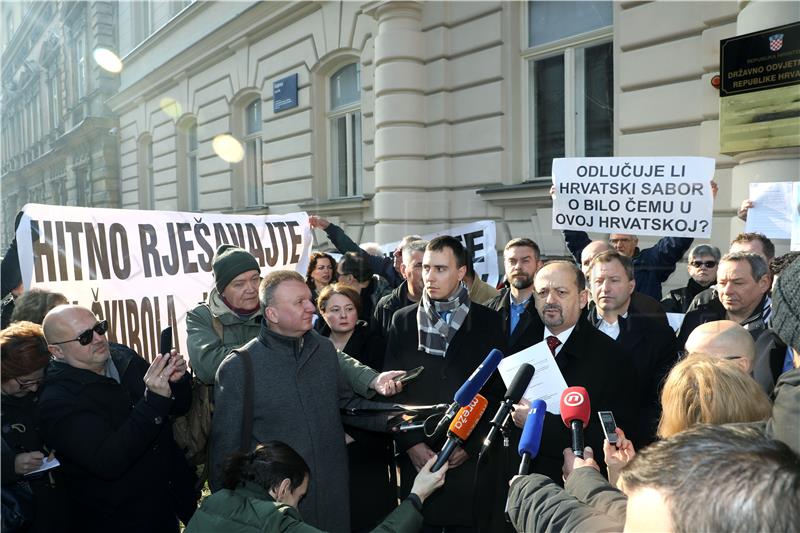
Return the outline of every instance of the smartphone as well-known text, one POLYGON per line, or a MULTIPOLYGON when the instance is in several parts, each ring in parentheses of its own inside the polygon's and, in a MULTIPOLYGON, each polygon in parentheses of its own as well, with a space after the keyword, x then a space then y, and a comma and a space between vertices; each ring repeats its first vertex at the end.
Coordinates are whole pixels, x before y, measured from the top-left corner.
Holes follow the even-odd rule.
POLYGON ((162 330, 160 336, 159 353, 163 355, 166 354, 166 358, 170 357, 170 353, 173 345, 172 342, 172 327, 168 326, 162 330))
POLYGON ((617 427, 612 411, 599 411, 598 414, 605 437, 611 445, 616 445, 618 442, 618 437, 615 431, 617 427))
POLYGON ((406 374, 395 380, 400 383, 405 383, 410 381, 414 379, 420 375, 424 371, 424 366, 420 366, 406 373, 406 374))

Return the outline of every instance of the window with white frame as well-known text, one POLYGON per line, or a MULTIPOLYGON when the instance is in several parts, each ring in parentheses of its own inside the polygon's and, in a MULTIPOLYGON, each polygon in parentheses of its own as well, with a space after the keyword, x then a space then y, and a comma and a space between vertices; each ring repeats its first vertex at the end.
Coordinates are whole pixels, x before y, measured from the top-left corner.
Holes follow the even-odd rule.
POLYGON ((547 177, 551 175, 553 157, 608 156, 613 155, 613 55, 612 42, 613 7, 611 1, 534 1, 527 2, 528 48, 522 52, 527 65, 528 91, 528 178, 547 177))
POLYGON ((73 91, 73 102, 76 103, 86 95, 86 57, 87 53, 85 32, 82 27, 74 35, 74 45, 72 48, 72 69, 73 91))
POLYGON ((245 157, 244 177, 245 183, 245 198, 247 206, 259 206, 264 204, 263 191, 262 168, 262 134, 261 101, 260 96, 245 107, 244 133, 245 157))
POLYGON ((189 211, 199 211, 199 205, 198 168, 198 147, 197 122, 193 120, 188 124, 186 136, 186 162, 188 205, 189 211))
POLYGON ((343 67, 331 76, 330 81, 329 110, 328 114, 330 143, 331 179, 330 197, 345 197, 356 196, 362 192, 362 143, 360 97, 360 65, 356 62, 343 67))
POLYGON ((47 80, 49 128, 55 128, 59 126, 61 113, 60 95, 58 75, 56 71, 50 73, 50 77, 47 80))
POLYGON ((133 23, 134 46, 145 40, 152 33, 153 7, 152 0, 141 0, 132 3, 132 9, 133 15, 132 19, 133 23))

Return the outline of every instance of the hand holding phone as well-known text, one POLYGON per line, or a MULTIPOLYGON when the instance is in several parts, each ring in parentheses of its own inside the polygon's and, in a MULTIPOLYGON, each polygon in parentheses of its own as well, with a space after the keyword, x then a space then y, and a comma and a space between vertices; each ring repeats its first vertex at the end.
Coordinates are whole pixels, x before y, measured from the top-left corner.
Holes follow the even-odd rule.
POLYGON ((168 326, 163 329, 160 335, 159 352, 163 356, 167 359, 170 357, 173 344, 172 343, 172 326, 168 326))
POLYGON ((609 444, 616 445, 618 442, 618 437, 616 431, 617 426, 612 411, 599 411, 598 414, 605 437, 608 440, 609 444))
POLYGON ((412 369, 402 376, 395 380, 400 383, 405 383, 410 381, 418 377, 424 370, 424 366, 419 366, 419 367, 412 369))

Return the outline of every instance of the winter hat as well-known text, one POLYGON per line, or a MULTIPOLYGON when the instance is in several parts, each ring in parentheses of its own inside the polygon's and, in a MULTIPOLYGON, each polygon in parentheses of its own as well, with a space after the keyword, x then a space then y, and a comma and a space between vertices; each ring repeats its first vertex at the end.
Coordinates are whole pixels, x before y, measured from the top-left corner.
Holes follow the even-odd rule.
POLYGON ((770 322, 772 328, 787 345, 792 347, 800 352, 800 260, 796 260, 782 271, 778 277, 772 296, 772 315, 770 322))
POLYGON ((247 251, 239 247, 229 244, 223 244, 218 247, 215 254, 212 265, 216 287, 219 293, 222 293, 226 286, 236 277, 245 272, 255 270, 260 272, 260 267, 257 261, 253 255, 247 251))

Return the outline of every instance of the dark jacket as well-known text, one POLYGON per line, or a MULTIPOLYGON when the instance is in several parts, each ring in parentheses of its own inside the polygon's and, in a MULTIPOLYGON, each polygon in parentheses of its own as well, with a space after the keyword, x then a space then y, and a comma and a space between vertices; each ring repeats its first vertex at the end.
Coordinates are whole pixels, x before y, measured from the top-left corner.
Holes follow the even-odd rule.
POLYGON ((782 441, 791 447, 796 453, 800 454, 800 368, 794 368, 781 375, 775 387, 775 397, 772 416, 768 421, 766 426, 768 434, 772 437, 782 441))
POLYGON ((771 396, 776 382, 783 372, 783 367, 787 352, 787 346, 777 334, 771 329, 767 329, 760 335, 756 341, 756 353, 753 365, 753 377, 760 384, 767 394, 771 396))
MULTIPOLYGON (((678 344, 678 349, 683 350, 686 341, 691 333, 697 326, 709 322, 727 319, 727 312, 718 297, 716 291, 713 291, 713 298, 706 303, 698 305, 695 309, 687 313, 677 334, 678 344)), ((749 331, 755 342, 767 327, 765 315, 770 310, 766 293, 751 315, 751 316, 739 324, 749 331)), ((696 301, 706 293, 704 290, 694 301, 696 301)))
POLYGON ((39 410, 44 441, 57 453, 62 465, 55 470, 57 482, 64 482, 72 517, 71 528, 63 527, 64 531, 173 532, 178 531, 177 516, 187 522, 195 510, 198 495, 193 488, 195 477, 173 439, 169 415, 178 416, 187 412, 191 401, 190 380, 188 374, 179 381, 171 384, 173 398, 168 398, 146 391, 143 378, 148 368, 147 362, 127 347, 114 345, 111 352, 112 360, 120 375, 120 384, 110 378, 57 361, 51 363, 41 392, 39 410))
MULTIPOLYGON (((659 301, 662 297, 662 283, 666 281, 675 269, 676 264, 683 256, 693 242, 693 238, 669 237, 663 237, 654 246, 643 250, 637 248, 632 259, 636 284, 636 291, 647 294, 659 301)), ((564 236, 568 248, 579 264, 582 250, 591 242, 586 232, 580 231, 564 230, 564 236)))
POLYGON ((328 227, 324 230, 330 241, 337 249, 341 253, 354 252, 365 257, 373 272, 387 280, 391 288, 399 286, 403 279, 394 267, 394 263, 393 258, 373 256, 361 248, 337 225, 330 223, 328 227))
POLYGON ((405 279, 399 286, 392 290, 392 292, 383 296, 376 304, 373 319, 371 325, 373 329, 385 337, 388 333, 394 313, 398 310, 402 308, 415 303, 408 298, 408 291, 407 282, 405 279))
POLYGON ((708 288, 701 285, 690 277, 686 286, 671 290, 668 297, 660 301, 665 311, 669 313, 686 313, 693 299, 700 293, 708 288))
POLYGON ((525 309, 521 315, 517 326, 509 337, 511 318, 511 305, 509 293, 510 288, 503 288, 499 295, 489 301, 486 305, 500 314, 502 321, 503 332, 508 339, 508 356, 523 350, 541 341, 543 333, 544 326, 535 307, 535 300, 532 294, 525 309))
MULTIPOLYGON (((395 313, 389 330, 385 368, 408 370, 424 365, 424 372, 393 398, 399 403, 422 405, 452 402, 455 393, 482 362, 493 348, 506 349, 499 317, 496 312, 473 302, 464 322, 449 344, 445 357, 432 356, 418 349, 418 333, 417 312, 419 304, 403 308, 395 313)), ((482 436, 487 434, 489 420, 506 390, 496 372, 480 392, 488 401, 488 408, 478 425, 464 445, 469 458, 465 463, 447 472, 445 485, 425 501, 424 523, 434 525, 473 526, 473 515, 484 517, 489 507, 488 498, 478 497, 473 507, 474 492, 482 493, 480 488, 474 489, 474 477, 482 436)), ((445 438, 429 439, 422 430, 395 435, 401 474, 401 489, 404 496, 409 493, 416 471, 405 451, 422 441, 438 453, 444 442, 445 438)))
POLYGON ((391 293, 392 289, 384 278, 374 274, 368 286, 364 288, 360 291, 360 302, 359 319, 364 321, 369 324, 373 319, 375 307, 383 297, 391 293))
MULTIPOLYGON (((632 355, 636 369, 639 389, 639 421, 636 432, 639 436, 634 445, 639 449, 655 440, 657 428, 661 413, 660 395, 661 387, 666 376, 677 361, 678 357, 675 335, 671 328, 640 314, 634 306, 630 304, 627 317, 619 317, 620 334, 616 340, 632 355)), ((590 314, 589 319, 595 327, 599 327, 601 320, 595 307, 590 314)))

